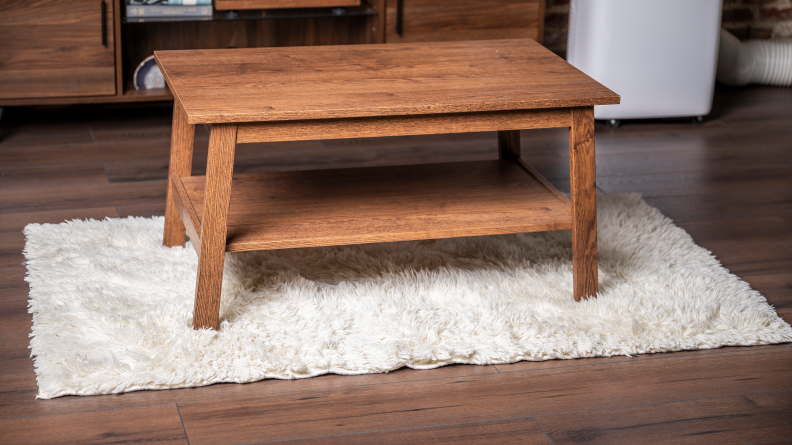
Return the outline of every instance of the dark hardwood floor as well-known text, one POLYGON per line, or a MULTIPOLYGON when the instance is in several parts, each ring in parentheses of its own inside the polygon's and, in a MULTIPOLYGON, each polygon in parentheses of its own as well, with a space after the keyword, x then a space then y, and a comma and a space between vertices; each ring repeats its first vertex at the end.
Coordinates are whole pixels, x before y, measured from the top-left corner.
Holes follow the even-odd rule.
MULTIPOLYGON (((620 357, 522 363, 493 366, 451 366, 429 371, 400 370, 385 375, 326 376, 304 380, 215 385, 191 389, 137 392, 120 395, 35 400, 36 382, 28 347, 32 320, 27 310, 22 228, 30 222, 57 223, 68 219, 160 215, 164 212, 171 111, 168 105, 7 109, 0 124, 0 444, 186 443, 197 444, 233 444, 284 441, 309 444, 408 443, 671 443, 742 444, 792 441, 792 344, 620 357)), ((792 89, 755 87, 717 90, 713 112, 704 124, 676 121, 629 121, 616 130, 597 124, 598 187, 604 192, 639 192, 717 256, 724 265, 766 296, 786 321, 792 321, 792 89)), ((498 158, 495 134, 459 135, 240 145, 235 169, 245 172, 493 159, 498 158)), ((559 188, 568 189, 568 142, 566 130, 523 131, 523 156, 559 188)), ((204 170, 208 135, 198 128, 195 173, 204 170)))

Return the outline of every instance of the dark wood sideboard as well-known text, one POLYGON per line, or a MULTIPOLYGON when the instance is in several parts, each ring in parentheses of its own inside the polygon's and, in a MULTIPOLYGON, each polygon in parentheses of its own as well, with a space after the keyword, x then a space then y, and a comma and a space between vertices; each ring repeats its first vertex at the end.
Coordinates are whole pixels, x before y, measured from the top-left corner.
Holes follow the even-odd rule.
POLYGON ((139 23, 125 18, 123 0, 3 0, 0 4, 0 106, 51 104, 128 102, 167 100, 172 98, 168 89, 135 90, 132 80, 136 66, 156 50, 206 49, 262 47, 518 38, 532 38, 541 42, 544 18, 544 0, 362 0, 360 6, 347 7, 341 15, 331 8, 301 8, 243 11, 232 18, 218 10, 210 20, 172 21, 139 23))

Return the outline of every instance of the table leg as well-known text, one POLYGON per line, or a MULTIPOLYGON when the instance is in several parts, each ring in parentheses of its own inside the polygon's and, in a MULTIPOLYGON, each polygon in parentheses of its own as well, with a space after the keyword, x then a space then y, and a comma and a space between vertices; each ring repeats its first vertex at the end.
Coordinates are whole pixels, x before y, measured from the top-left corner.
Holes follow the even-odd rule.
POLYGON ((187 115, 178 101, 174 101, 174 106, 171 141, 170 159, 167 184, 168 182, 163 240, 163 245, 169 247, 186 244, 186 232, 174 200, 175 191, 170 179, 172 175, 185 176, 191 176, 195 128, 188 123, 187 115))
POLYGON ((508 130, 506 131, 498 131, 499 159, 503 160, 510 159, 518 159, 521 157, 520 138, 520 130, 508 130))
POLYGON ((574 297, 576 301, 590 297, 595 297, 598 287, 597 264, 597 229, 596 206, 595 136, 593 107, 580 107, 571 109, 572 120, 569 136, 571 197, 573 226, 572 233, 574 297))
POLYGON ((227 231, 227 221, 230 199, 235 148, 237 136, 237 124, 213 124, 211 130, 207 168, 205 196, 201 230, 201 240, 195 299, 193 328, 198 329, 203 328, 218 329, 219 312, 227 231))

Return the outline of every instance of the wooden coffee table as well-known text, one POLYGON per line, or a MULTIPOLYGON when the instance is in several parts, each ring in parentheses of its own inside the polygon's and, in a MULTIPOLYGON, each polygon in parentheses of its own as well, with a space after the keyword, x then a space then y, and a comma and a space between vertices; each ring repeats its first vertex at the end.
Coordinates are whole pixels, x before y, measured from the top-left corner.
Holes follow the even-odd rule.
POLYGON ((199 257, 193 327, 217 329, 225 252, 321 246, 571 229, 575 301, 597 294, 595 159, 593 105, 617 104, 620 97, 530 39, 404 44, 179 51, 159 51, 154 54, 175 99, 166 215, 163 244, 167 246, 185 245, 185 228, 199 257), (236 143, 498 131, 500 160, 407 166, 232 175, 236 143), (571 202, 521 159, 519 129, 569 127, 571 202), (194 125, 205 124, 211 131, 206 176, 191 176, 194 125))

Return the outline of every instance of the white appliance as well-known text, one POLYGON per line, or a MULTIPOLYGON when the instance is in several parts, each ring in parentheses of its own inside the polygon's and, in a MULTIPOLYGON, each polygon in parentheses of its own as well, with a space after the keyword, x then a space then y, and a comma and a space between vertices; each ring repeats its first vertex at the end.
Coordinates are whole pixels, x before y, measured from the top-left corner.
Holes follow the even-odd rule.
POLYGON ((719 44, 722 0, 571 0, 567 58, 570 63, 621 96, 621 104, 594 106, 595 119, 609 119, 612 126, 618 126, 621 119, 682 117, 696 117, 699 122, 711 111, 719 44))

